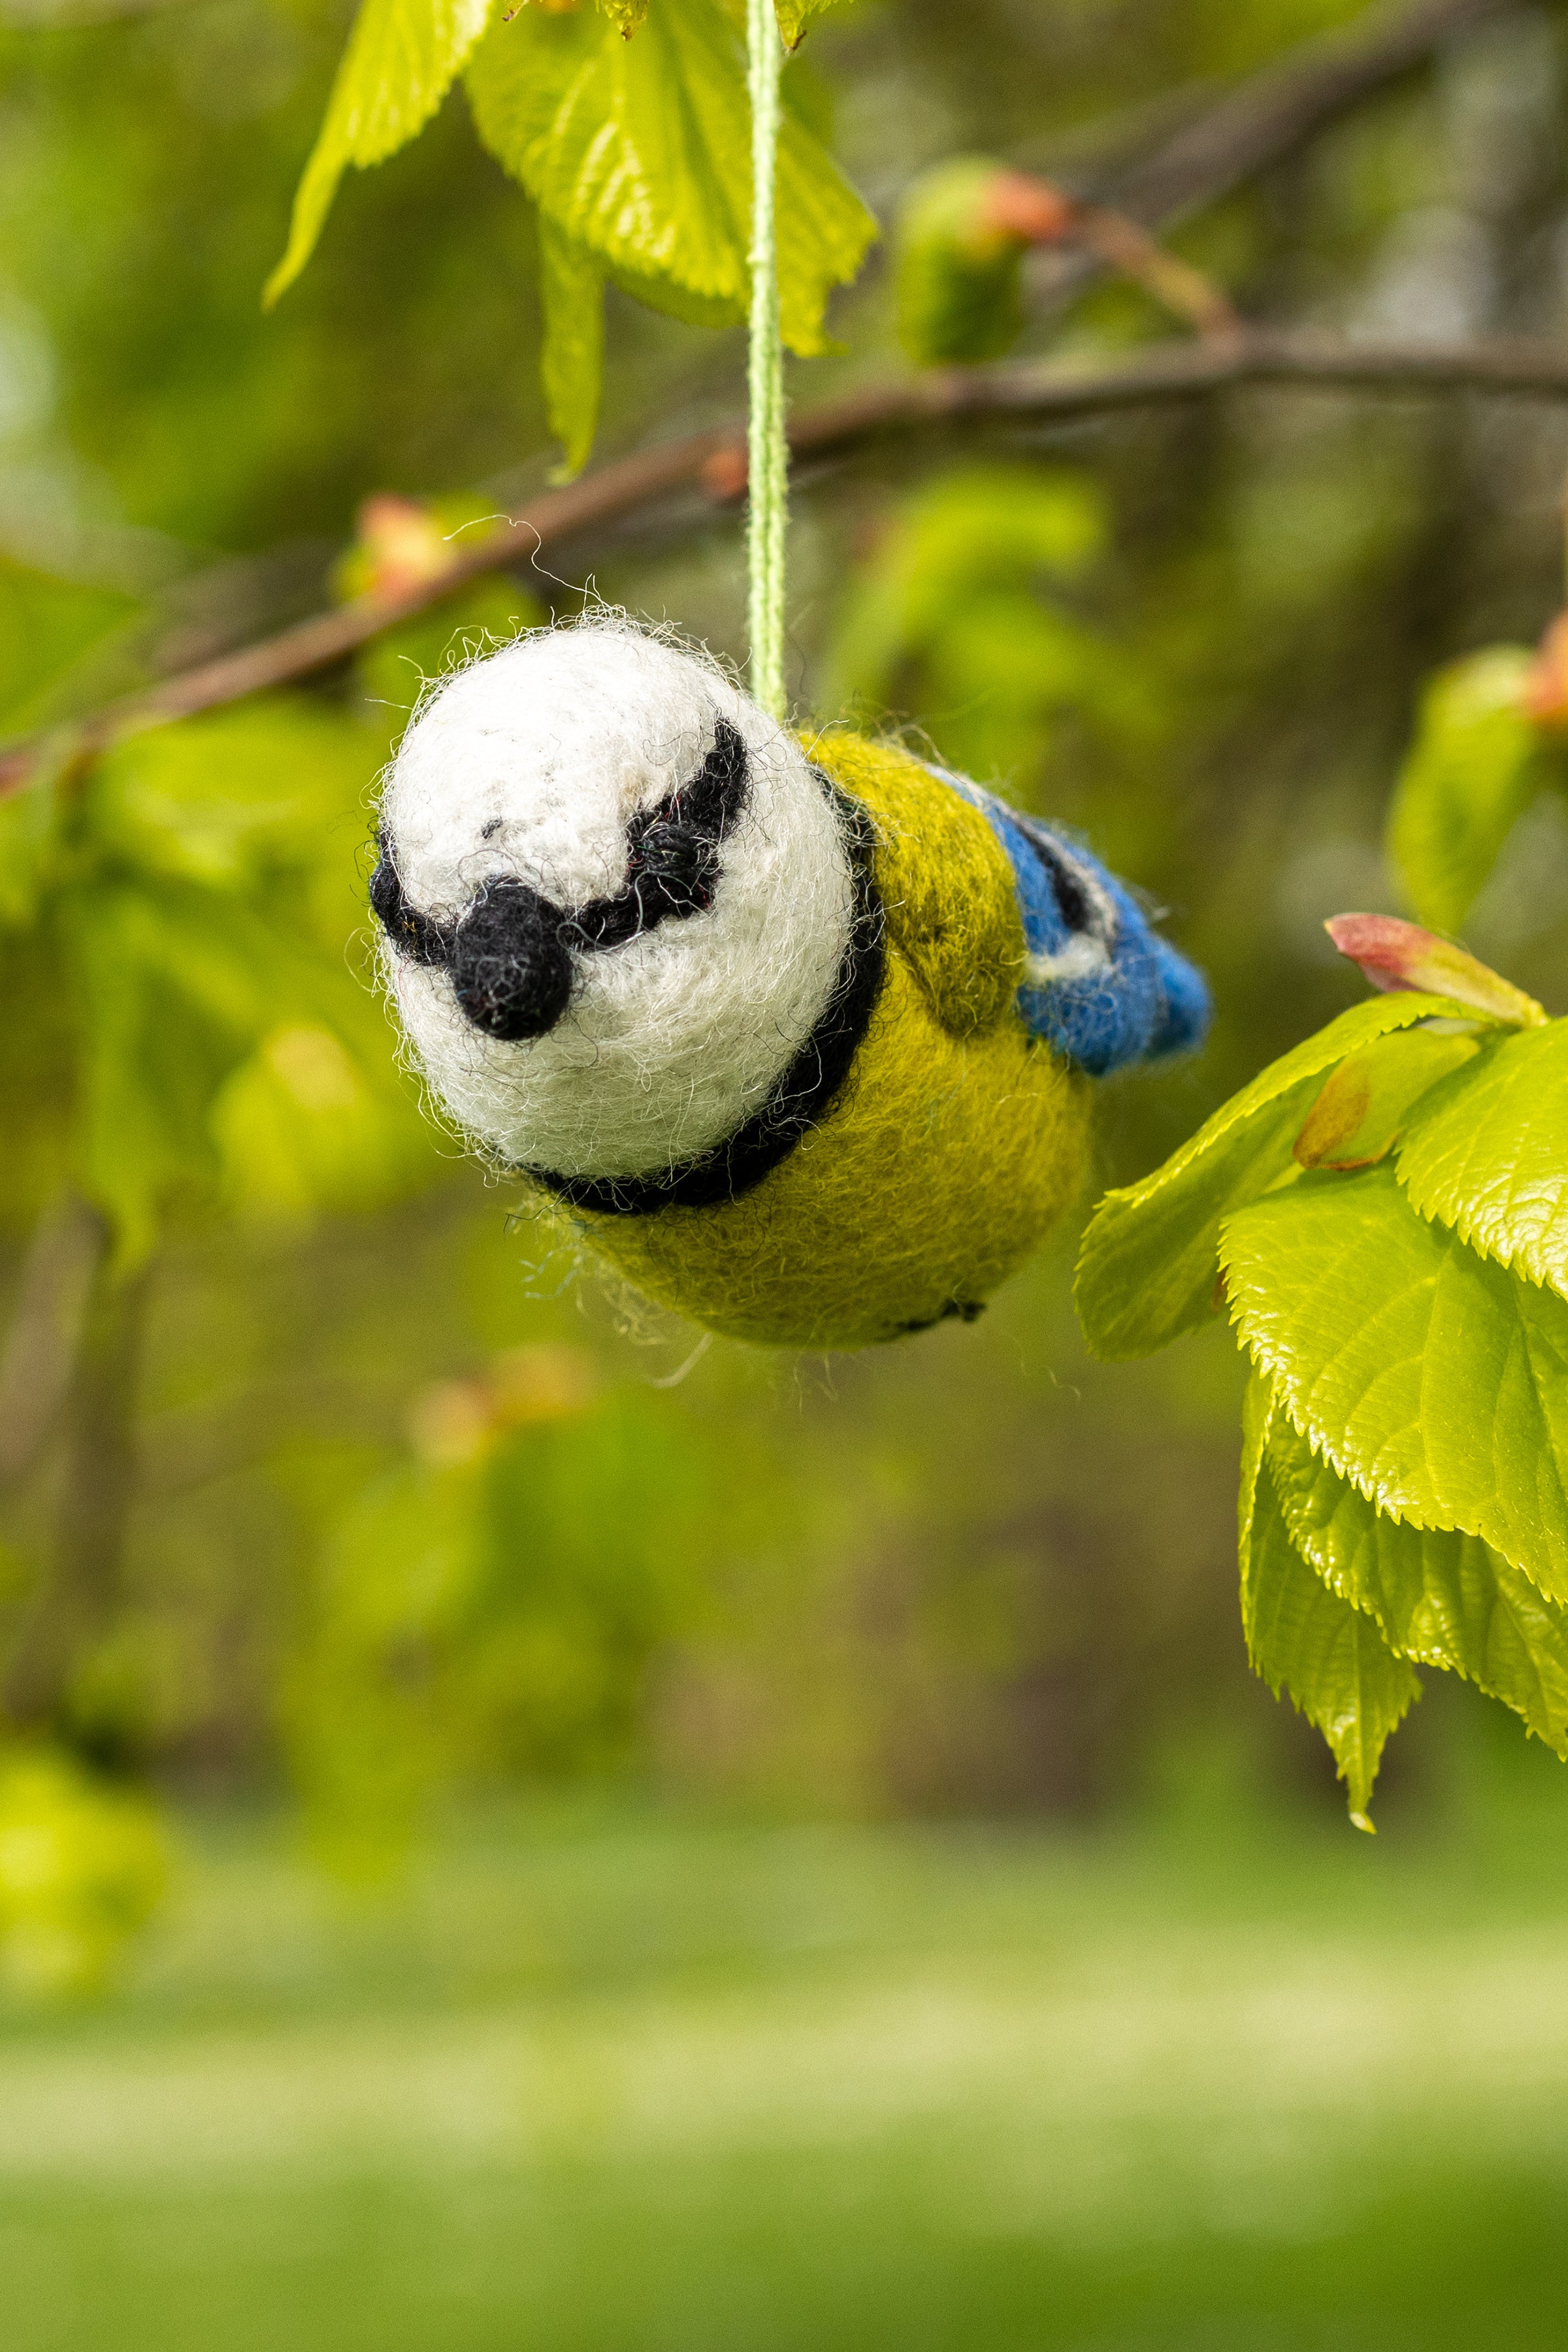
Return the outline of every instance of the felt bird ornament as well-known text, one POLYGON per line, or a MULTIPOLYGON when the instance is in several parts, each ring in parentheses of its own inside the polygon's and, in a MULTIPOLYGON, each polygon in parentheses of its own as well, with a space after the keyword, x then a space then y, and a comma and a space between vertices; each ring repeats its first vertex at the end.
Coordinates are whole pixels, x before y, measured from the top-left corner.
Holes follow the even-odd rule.
POLYGON ((593 1249, 644 1292, 713 1329, 751 1340, 815 1348, 856 1347, 975 1314, 1073 1198, 1085 1172, 1090 1078, 1194 1045, 1207 1024, 1205 983, 1151 927, 1131 895, 1078 845, 900 749, 839 731, 796 736, 765 715, 706 659, 613 619, 524 636, 444 682, 408 729, 387 778, 372 895, 397 1010, 435 1095, 480 1148, 558 1203, 593 1249))

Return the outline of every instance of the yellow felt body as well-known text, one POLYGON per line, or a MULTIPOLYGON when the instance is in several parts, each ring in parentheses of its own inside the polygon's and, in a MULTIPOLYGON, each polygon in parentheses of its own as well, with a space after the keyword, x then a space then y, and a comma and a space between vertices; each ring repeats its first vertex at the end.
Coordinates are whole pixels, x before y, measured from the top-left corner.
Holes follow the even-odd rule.
POLYGON ((805 742, 809 757, 843 791, 870 809, 876 824, 875 877, 885 911, 889 943, 912 966, 942 1026, 960 1037, 995 1024, 1009 1013, 1023 971, 1025 943, 1011 866, 998 836, 980 811, 907 751, 836 730, 805 742))
POLYGON ((853 1348, 890 1339, 981 1303, 1026 1256, 1079 1190, 1087 1160, 1088 1082, 1026 1030, 1015 1007, 1025 948, 1010 864, 984 814, 903 751, 835 731, 806 742, 812 761, 872 813, 877 836, 873 868, 887 916, 887 980, 847 1080, 822 1119, 754 1189, 731 1203, 621 1217, 583 1213, 578 1221, 588 1243, 643 1292, 710 1328, 742 1339, 809 1348, 853 1348))

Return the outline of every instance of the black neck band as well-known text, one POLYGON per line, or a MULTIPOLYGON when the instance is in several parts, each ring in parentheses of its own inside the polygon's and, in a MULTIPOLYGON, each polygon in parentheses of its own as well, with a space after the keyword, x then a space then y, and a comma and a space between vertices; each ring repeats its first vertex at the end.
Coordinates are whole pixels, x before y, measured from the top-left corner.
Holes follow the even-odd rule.
POLYGON ((848 940, 832 993, 818 1022, 779 1080, 765 1107, 724 1142, 667 1174, 611 1179, 571 1178, 531 1167, 520 1171, 572 1206, 601 1214, 644 1215, 669 1207, 702 1208, 737 1200, 757 1186, 821 1118, 844 1083, 880 993, 886 961, 884 913, 872 874, 873 831, 868 813, 838 793, 824 776, 821 780, 836 808, 849 862, 853 896, 848 940))

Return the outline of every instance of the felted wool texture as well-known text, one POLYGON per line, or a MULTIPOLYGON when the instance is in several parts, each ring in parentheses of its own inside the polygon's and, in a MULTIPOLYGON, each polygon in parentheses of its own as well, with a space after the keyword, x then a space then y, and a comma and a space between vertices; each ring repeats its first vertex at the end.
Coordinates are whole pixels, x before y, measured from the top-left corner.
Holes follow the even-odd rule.
POLYGON ((991 825, 951 780, 900 749, 834 729, 807 739, 813 762, 872 813, 877 836, 875 871, 890 935, 911 962, 942 1025, 961 1037, 996 1022, 1010 1006, 1026 970, 1026 945, 1012 866, 991 825))
POLYGON ((837 1349, 882 1341, 980 1306, 1033 1249, 1080 1188, 1087 1161, 1089 1082, 1026 1027, 1016 1007, 1026 948, 1009 860, 982 813, 903 751, 837 732, 813 740, 812 760, 871 811, 877 831, 874 874, 886 908, 888 959, 883 991, 842 1091, 785 1160, 737 1202, 633 1217, 582 1217, 588 1242, 641 1290, 712 1329, 751 1341, 837 1349))
POLYGON ((845 955, 852 908, 851 877, 836 813, 797 742, 731 687, 718 667, 616 619, 535 632, 445 682, 408 730, 391 769, 382 805, 382 825, 409 903, 426 915, 452 919, 493 878, 513 876, 569 910, 616 894, 627 877, 627 820, 657 806, 702 767, 721 713, 745 740, 750 773, 747 804, 723 845, 712 907, 603 951, 578 952, 567 1013, 545 1035, 510 1041, 485 1035, 462 1015, 448 974, 386 948, 386 971, 402 1020, 430 1087, 457 1122, 492 1156, 569 1177, 657 1176, 698 1156, 759 1112, 823 1013, 845 955))
POLYGON ((1028 950, 1018 1006, 1025 1021, 1094 1076, 1192 1049, 1203 1041, 1211 1014, 1207 988, 1200 974, 1155 930, 1134 896, 1081 842, 1020 814, 963 778, 952 777, 953 787, 982 809, 1006 851, 1015 877, 1028 950), (1061 905, 1063 879, 1079 911, 1070 925, 1061 905))

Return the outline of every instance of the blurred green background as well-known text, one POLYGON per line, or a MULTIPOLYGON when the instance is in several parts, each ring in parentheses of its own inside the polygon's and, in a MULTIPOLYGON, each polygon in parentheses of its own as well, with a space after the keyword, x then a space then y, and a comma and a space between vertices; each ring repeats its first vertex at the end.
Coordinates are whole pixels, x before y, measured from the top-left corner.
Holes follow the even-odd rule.
MULTIPOLYGON (((1220 1328, 1140 1366, 1091 1364, 1072 1324, 1069 1234, 969 1328, 858 1360, 778 1361, 697 1336, 606 1290, 425 1121, 363 973, 371 792, 403 712, 456 641, 601 597, 744 651, 738 520, 697 502, 514 571, 313 688, 118 752, 54 848, 58 912, 15 917, 0 877, 0 1268, 11 1315, 0 1398, 21 1429, 76 1314, 76 1361, 36 1443, 0 1441, 0 2342, 11 2352, 132 2347, 1559 2347, 1567 2333, 1568 1781, 1473 1692, 1433 1691, 1390 1758, 1376 1845, 1352 1836, 1318 1739, 1248 1677, 1233 1591, 1237 1361, 1220 1328), (289 908, 317 995, 258 965, 247 1007, 215 942, 207 1028, 186 966, 121 1006, 118 965, 84 991, 79 891, 117 907, 128 876, 182 922, 209 889, 289 908), (142 1241, 112 1266, 74 1192, 83 1165, 142 1241), (152 1142, 112 1088, 126 1068, 172 1109, 152 1142), (180 1088, 226 1021, 203 1090, 180 1088)), ((1423 678, 1472 646, 1534 640, 1562 600, 1562 406, 1264 390, 1100 419, 921 438, 801 477, 793 543, 792 668, 802 707, 912 722, 945 758, 1088 833, 1211 973, 1218 1019, 1201 1060, 1101 1089, 1098 1183, 1149 1168, 1253 1071, 1361 992, 1321 934, 1331 912, 1396 906, 1381 826, 1423 678)), ((258 306, 350 11, 290 0, 11 0, 0 22, 0 731, 20 733, 316 608, 364 499, 387 490, 483 516, 546 479, 529 208, 478 148, 459 100, 390 165, 347 180, 317 259, 272 317, 258 306)), ((1563 332, 1568 304, 1568 20, 1559 6, 1505 5, 1187 224, 1176 242, 1254 319, 1405 337, 1563 332)), ((1344 0, 861 0, 815 29, 795 74, 880 218, 929 164, 977 149, 1087 187, 1276 54, 1359 13, 1344 0)), ((603 456, 734 414, 744 348, 611 299, 603 456)), ((1568 819, 1548 801, 1515 835, 1466 936, 1554 1012, 1568 1004, 1568 819)), ((883 251, 834 311, 844 356, 793 368, 802 404, 897 367, 883 251)), ((1143 295, 1103 284, 1026 328, 1023 349, 1094 354, 1164 331, 1143 295)), ((5 878, 26 868, 25 813, 0 839, 5 878)))

